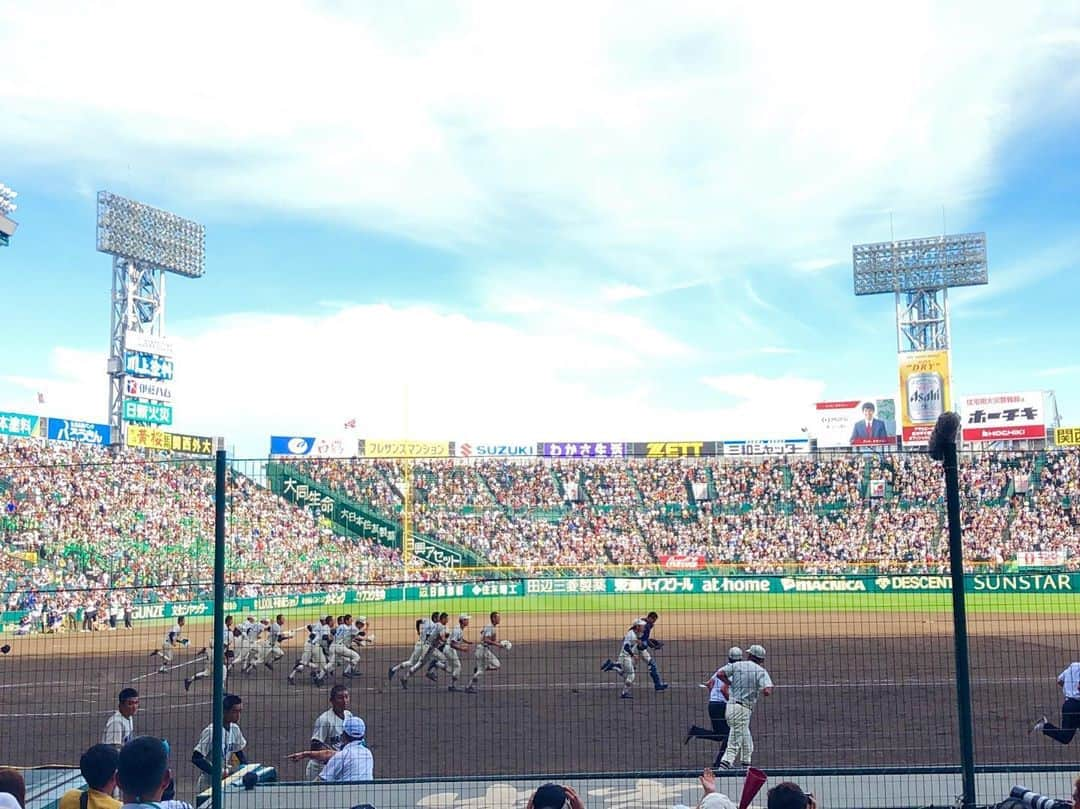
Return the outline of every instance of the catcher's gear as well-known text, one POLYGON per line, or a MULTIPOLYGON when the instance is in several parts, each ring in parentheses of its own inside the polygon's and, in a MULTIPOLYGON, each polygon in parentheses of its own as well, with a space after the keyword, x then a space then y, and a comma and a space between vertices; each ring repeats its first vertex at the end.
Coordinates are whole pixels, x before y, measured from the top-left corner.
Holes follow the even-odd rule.
POLYGON ((500 644, 502 648, 508 651, 512 649, 512 645, 511 641, 507 640, 502 640, 500 644))
POLYGON ((0 653, 5 654, 5 655, 9 653, 12 647, 8 644, 4 644, 3 646, 0 646, 0 653))
POLYGON ((663 648, 664 644, 661 640, 650 638, 647 643, 647 645, 650 649, 654 649, 658 650, 663 648))

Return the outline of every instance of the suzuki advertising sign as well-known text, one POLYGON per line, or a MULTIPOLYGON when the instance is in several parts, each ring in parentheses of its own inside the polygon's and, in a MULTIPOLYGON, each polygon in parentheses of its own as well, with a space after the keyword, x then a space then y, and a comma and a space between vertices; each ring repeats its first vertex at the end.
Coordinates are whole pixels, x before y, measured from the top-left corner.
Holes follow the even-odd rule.
POLYGON ((532 443, 497 444, 474 442, 455 442, 455 450, 457 457, 465 458, 474 457, 530 457, 536 455, 536 445, 532 443))

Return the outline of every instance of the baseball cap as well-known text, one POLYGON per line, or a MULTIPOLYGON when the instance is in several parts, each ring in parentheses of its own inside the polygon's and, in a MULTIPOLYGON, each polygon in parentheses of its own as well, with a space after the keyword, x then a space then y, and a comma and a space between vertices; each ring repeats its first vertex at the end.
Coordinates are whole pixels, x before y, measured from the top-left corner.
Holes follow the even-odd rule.
POLYGON ((636 627, 642 627, 646 625, 646 621, 643 619, 637 619, 634 623, 635 628, 636 627))
POLYGON ((357 616, 355 619, 355 623, 365 623, 367 622, 366 617, 367 616, 357 616))
POLYGON ((364 721, 360 717, 354 716, 350 716, 343 721, 343 732, 347 734, 354 739, 359 739, 364 738, 366 731, 366 726, 364 721))
POLYGON ((739 661, 743 659, 743 650, 737 646, 732 646, 728 651, 728 659, 732 662, 739 661))
POLYGON ((766 651, 764 647, 758 644, 754 644, 747 649, 747 653, 752 657, 755 657, 759 659, 765 659, 766 655, 766 651))
POLYGON ((459 615, 459 620, 471 620, 471 616, 467 613, 463 613, 459 615))
POLYGON ((567 799, 565 790, 562 786, 552 783, 548 783, 543 785, 537 789, 534 795, 532 804, 535 809, 562 809, 567 799))

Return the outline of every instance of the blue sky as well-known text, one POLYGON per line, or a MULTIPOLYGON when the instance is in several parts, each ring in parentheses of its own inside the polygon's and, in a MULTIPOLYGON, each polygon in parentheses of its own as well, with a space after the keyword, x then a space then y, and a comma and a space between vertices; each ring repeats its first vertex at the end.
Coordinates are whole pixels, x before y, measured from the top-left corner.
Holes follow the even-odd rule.
POLYGON ((953 372, 957 394, 1053 389, 1065 424, 1080 424, 1080 328, 1075 317, 1080 240, 1080 13, 1060 3, 988 10, 984 4, 869 9, 860 4, 799 10, 686 3, 674 10, 635 4, 543 5, 405 3, 364 14, 335 3, 193 4, 178 20, 144 4, 2 4, 5 80, 0 86, 0 180, 19 190, 19 234, 0 255, 2 286, 0 408, 103 421, 106 413, 109 259, 94 251, 94 191, 105 188, 200 220, 207 226, 207 274, 202 280, 169 279, 167 329, 177 343, 177 430, 227 436, 242 454, 263 454, 268 434, 333 434, 355 417, 359 435, 480 441, 748 438, 798 434, 815 400, 892 393, 897 386, 893 300, 852 296, 851 244, 890 238, 921 236, 949 232, 987 231, 991 284, 953 293, 953 372))

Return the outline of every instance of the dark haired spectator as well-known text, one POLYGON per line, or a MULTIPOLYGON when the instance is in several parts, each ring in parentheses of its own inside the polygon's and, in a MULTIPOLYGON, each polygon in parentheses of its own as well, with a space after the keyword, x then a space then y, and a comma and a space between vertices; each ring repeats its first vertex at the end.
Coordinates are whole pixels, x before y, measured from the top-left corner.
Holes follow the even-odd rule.
POLYGON ((800 786, 792 782, 781 782, 769 790, 767 794, 767 809, 816 809, 817 805, 813 793, 805 793, 800 786))
POLYGON ((82 777, 86 781, 88 788, 85 792, 81 790, 69 790, 60 799, 57 809, 120 809, 121 802, 112 797, 117 787, 117 774, 119 758, 119 750, 113 744, 97 744, 85 751, 80 758, 79 766, 82 777))
POLYGON ((25 807, 25 792, 26 790, 24 776, 16 769, 4 767, 0 769, 0 793, 7 793, 16 801, 19 807, 25 807))

